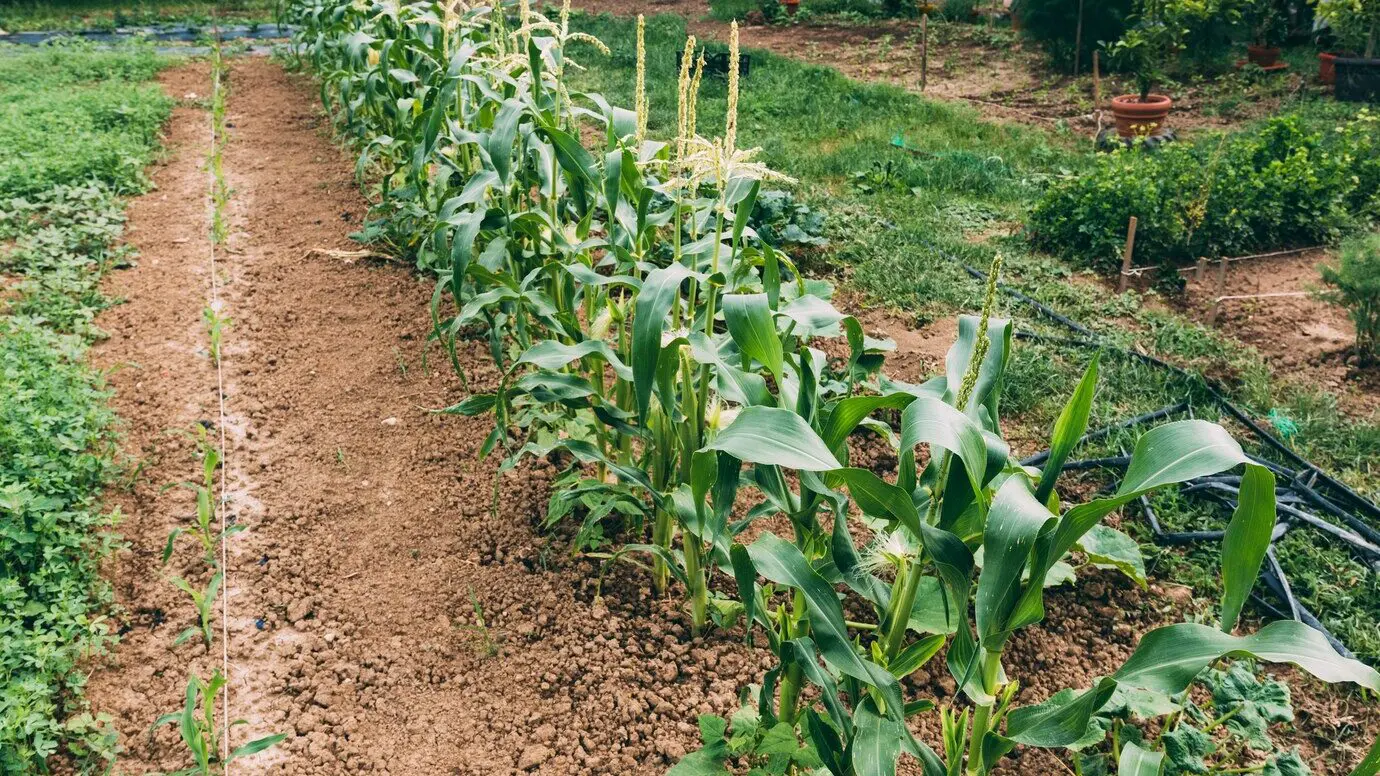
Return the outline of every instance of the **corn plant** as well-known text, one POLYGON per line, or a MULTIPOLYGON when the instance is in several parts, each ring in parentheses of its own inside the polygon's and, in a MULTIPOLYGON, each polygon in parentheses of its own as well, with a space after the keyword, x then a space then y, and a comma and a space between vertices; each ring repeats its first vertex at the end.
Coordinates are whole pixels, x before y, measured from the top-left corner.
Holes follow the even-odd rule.
MULTIPOLYGON (((155 723, 155 728, 168 724, 176 724, 182 741, 194 761, 192 766, 166 775, 171 776, 208 776, 225 773, 229 764, 237 759, 267 750, 284 739, 285 734, 276 734, 254 740, 226 752, 226 742, 222 738, 222 729, 216 718, 217 699, 226 682, 220 671, 216 671, 209 681, 204 681, 195 675, 189 676, 182 711, 161 716, 155 723)), ((247 724, 246 720, 236 720, 224 729, 247 724)))
MULTIPOLYGON (((748 639, 764 638, 778 662, 752 693, 751 721, 735 753, 718 724, 705 726, 706 747, 676 767, 679 774, 722 773, 729 757, 770 759, 791 740, 785 770, 820 769, 839 776, 894 773, 901 752, 917 757, 926 776, 985 773, 1017 745, 1057 748, 1085 745, 1094 715, 1120 687, 1179 694, 1209 665, 1240 655, 1296 664, 1322 678, 1380 688, 1380 673, 1337 655, 1315 631, 1286 620, 1244 637, 1232 635, 1276 522, 1273 479, 1217 425, 1192 420, 1158 427, 1139 439, 1123 484, 1114 494, 1071 506, 1061 502, 1055 485, 1067 456, 1086 428, 1098 373, 1092 362, 1051 433, 1051 456, 1039 471, 1015 463, 1001 434, 1000 399, 1012 342, 1012 323, 994 316, 997 260, 981 316, 963 316, 943 374, 917 386, 889 379, 880 370, 890 343, 868 338, 858 320, 831 305, 829 284, 805 278, 785 255, 753 233, 747 221, 764 182, 778 177, 737 144, 738 56, 736 28, 731 31, 725 133, 712 140, 698 135, 696 102, 704 65, 691 38, 681 59, 677 135, 667 143, 648 138, 641 24, 633 112, 567 87, 568 51, 588 39, 569 31, 568 6, 552 21, 521 2, 513 7, 298 0, 290 14, 301 27, 295 53, 321 76, 323 100, 360 147, 358 172, 377 184, 377 205, 362 237, 384 242, 436 273, 432 339, 447 351, 463 382, 457 351, 462 337, 482 335, 502 377, 494 392, 472 394, 446 412, 495 417, 480 454, 501 454, 500 473, 538 455, 563 463, 549 520, 580 513, 584 542, 607 541, 594 526, 616 513, 634 530, 619 549, 595 554, 611 562, 644 556, 657 592, 684 589, 694 631, 742 619, 748 639), (1042 620, 1044 580, 1065 571, 1074 554, 1140 574, 1133 541, 1101 523, 1101 519, 1158 488, 1244 466, 1241 499, 1224 537, 1220 629, 1187 623, 1152 631, 1115 675, 1024 707, 1001 659, 1013 634, 1042 620), (946 649, 946 666, 967 700, 965 709, 904 698, 899 681, 946 649), (849 465, 848 439, 862 427, 892 441, 898 452, 895 474, 849 465), (906 719, 927 711, 941 714, 943 753, 913 738, 906 719), (752 523, 776 515, 791 529, 786 539, 767 532, 748 545, 737 540, 752 523), (849 528, 856 519, 875 535, 860 553, 849 528), (732 581, 733 597, 710 593, 715 574, 732 581), (846 620, 840 592, 870 616, 846 620), (847 357, 831 360, 821 346, 837 339, 847 357)), ((1124 773, 1156 759, 1153 743, 1126 743, 1124 773)))
POLYGON ((177 526, 170 532, 162 554, 162 562, 165 566, 170 559, 178 539, 185 535, 191 536, 201 548, 205 562, 210 567, 218 567, 217 553, 220 543, 227 538, 245 529, 242 525, 233 523, 220 532, 215 523, 217 494, 217 474, 221 466, 221 451, 211 438, 206 427, 198 423, 192 427, 201 463, 200 482, 184 482, 179 485, 195 492, 196 509, 192 526, 177 526))
POLYGON ((222 314, 212 305, 208 305, 203 310, 203 320, 206 326, 209 343, 209 348, 213 363, 219 367, 221 361, 221 347, 225 328, 229 326, 232 320, 228 317, 222 314))

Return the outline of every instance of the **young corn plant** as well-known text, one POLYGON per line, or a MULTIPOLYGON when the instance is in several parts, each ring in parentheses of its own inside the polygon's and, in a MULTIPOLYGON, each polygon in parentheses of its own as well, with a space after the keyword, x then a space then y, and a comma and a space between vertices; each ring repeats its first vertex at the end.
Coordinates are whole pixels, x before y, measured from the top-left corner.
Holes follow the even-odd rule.
MULTIPOLYGON (((187 768, 167 774, 165 776, 212 776, 226 773, 228 765, 238 759, 264 751, 283 740, 286 734, 276 734, 254 740, 226 752, 222 735, 222 728, 216 718, 217 699, 226 682, 222 674, 217 670, 209 681, 204 681, 195 675, 189 676, 182 711, 161 716, 154 724, 155 728, 170 724, 177 726, 182 741, 192 758, 193 764, 187 768)), ((236 720, 230 724, 230 728, 247 724, 246 720, 236 720)))
POLYGON ((204 425, 197 424, 192 427, 201 463, 200 482, 185 482, 180 485, 195 492, 195 506, 194 523, 190 526, 178 526, 170 532, 162 554, 162 562, 165 566, 170 559, 179 538, 185 535, 193 538, 201 549, 206 566, 214 568, 218 567, 219 561, 217 554, 221 541, 245 529, 242 525, 233 522, 221 532, 216 524, 217 476, 221 466, 221 451, 204 425))

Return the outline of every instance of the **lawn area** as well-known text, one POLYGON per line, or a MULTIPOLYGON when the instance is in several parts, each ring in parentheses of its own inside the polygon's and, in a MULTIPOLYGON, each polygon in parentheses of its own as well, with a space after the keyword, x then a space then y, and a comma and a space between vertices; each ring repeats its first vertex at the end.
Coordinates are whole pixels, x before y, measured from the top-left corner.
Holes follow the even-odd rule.
POLYGON ((277 0, 13 0, 0 6, 0 30, 15 32, 43 30, 80 30, 179 24, 205 25, 214 18, 264 22, 274 19, 278 4, 277 0))

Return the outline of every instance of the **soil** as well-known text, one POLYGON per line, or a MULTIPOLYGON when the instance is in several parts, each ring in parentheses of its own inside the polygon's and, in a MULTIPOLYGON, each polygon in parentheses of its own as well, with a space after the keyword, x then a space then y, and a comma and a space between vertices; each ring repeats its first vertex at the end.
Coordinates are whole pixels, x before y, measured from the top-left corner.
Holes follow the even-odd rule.
MULTIPOLYGON (((137 266, 112 274, 107 291, 126 300, 98 321, 112 336, 94 355, 99 366, 110 367, 115 406, 126 422, 125 452, 142 466, 130 489, 111 490, 129 548, 112 562, 125 636, 111 660, 94 667, 88 694, 97 710, 113 715, 125 747, 120 772, 167 771, 188 764, 172 726, 148 733, 156 717, 179 709, 189 671, 204 677, 227 664, 230 717, 248 720, 232 731, 235 746, 267 733, 288 733, 286 743, 242 763, 239 773, 328 774, 659 774, 698 743, 697 715, 733 712, 740 688, 759 679, 771 656, 745 646, 736 628, 693 639, 677 601, 653 598, 645 575, 627 565, 610 569, 596 598, 600 566, 538 530, 554 470, 541 460, 497 477, 496 461, 476 458, 491 420, 433 413, 465 396, 437 351, 426 352, 432 282, 394 264, 344 258, 366 209, 349 155, 334 143, 310 82, 262 59, 240 59, 230 72, 229 139, 224 166, 232 191, 230 244, 217 257, 226 313, 234 320, 224 344, 227 513, 247 530, 230 539, 226 633, 209 652, 195 640, 174 648, 174 637, 196 620, 188 600, 164 579, 174 573, 205 581, 198 549, 183 539, 166 570, 158 561, 168 533, 193 513, 190 491, 164 485, 193 478, 199 467, 190 435, 171 432, 202 421, 217 433, 220 402, 201 317, 211 279, 207 241, 209 116, 201 106, 210 81, 205 64, 190 64, 163 74, 163 88, 183 100, 167 128, 168 156, 152 173, 158 188, 132 203, 128 239, 141 253, 137 266)), ((1096 571, 1080 589, 1051 592, 1048 625, 1017 638, 1007 662, 1024 684, 1021 701, 1038 701, 1063 686, 1085 686, 1126 658, 1139 631, 1184 614, 1173 591, 1140 592, 1121 578, 1096 571)), ((901 345, 904 377, 918 378, 941 363, 952 323, 916 334, 900 319, 862 313, 901 345)), ((1335 693, 1308 728, 1321 753, 1342 724, 1374 731, 1377 712, 1335 693)), ((474 391, 493 387, 498 377, 482 342, 464 344, 459 355, 474 391)), ((953 683, 938 661, 909 681, 915 697, 953 698, 953 683)), ((1064 773, 1052 755, 1033 751, 1006 769, 1007 774, 1064 773)))
MULTIPOLYGON (((1361 417, 1380 409, 1380 369, 1358 365, 1354 357, 1355 328, 1344 309, 1312 296, 1322 285, 1317 266, 1336 262, 1332 251, 1318 250, 1290 255, 1229 264, 1222 296, 1252 296, 1270 294, 1308 294, 1303 296, 1283 296, 1223 301, 1217 320, 1217 328, 1258 349, 1277 374, 1303 381, 1342 397, 1344 409, 1361 417)), ((1190 280, 1186 298, 1192 312, 1205 320, 1211 315, 1212 301, 1218 296, 1216 266, 1206 269, 1202 280, 1190 280)))

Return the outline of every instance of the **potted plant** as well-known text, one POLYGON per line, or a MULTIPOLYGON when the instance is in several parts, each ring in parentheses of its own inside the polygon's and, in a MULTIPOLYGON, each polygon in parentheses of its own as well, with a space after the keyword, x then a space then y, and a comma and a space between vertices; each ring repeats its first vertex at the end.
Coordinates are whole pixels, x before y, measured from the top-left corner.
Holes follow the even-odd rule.
POLYGON ((1119 136, 1126 138, 1152 135, 1161 128, 1172 106, 1171 97, 1153 92, 1154 86, 1164 79, 1164 62, 1179 49, 1184 31, 1166 0, 1145 0, 1137 22, 1108 51, 1114 65, 1133 74, 1139 92, 1113 97, 1111 104, 1119 136))
POLYGON ((1338 83, 1338 99, 1362 101, 1380 99, 1380 61, 1377 56, 1380 45, 1380 0, 1317 0, 1317 18, 1328 25, 1339 50, 1320 54, 1320 79, 1327 83, 1338 83))
POLYGON ((1280 63, 1281 46, 1286 32, 1285 13, 1279 0, 1250 0, 1243 9, 1242 19, 1249 26, 1252 42, 1247 45, 1248 62, 1268 70, 1286 69, 1287 63, 1280 63))

